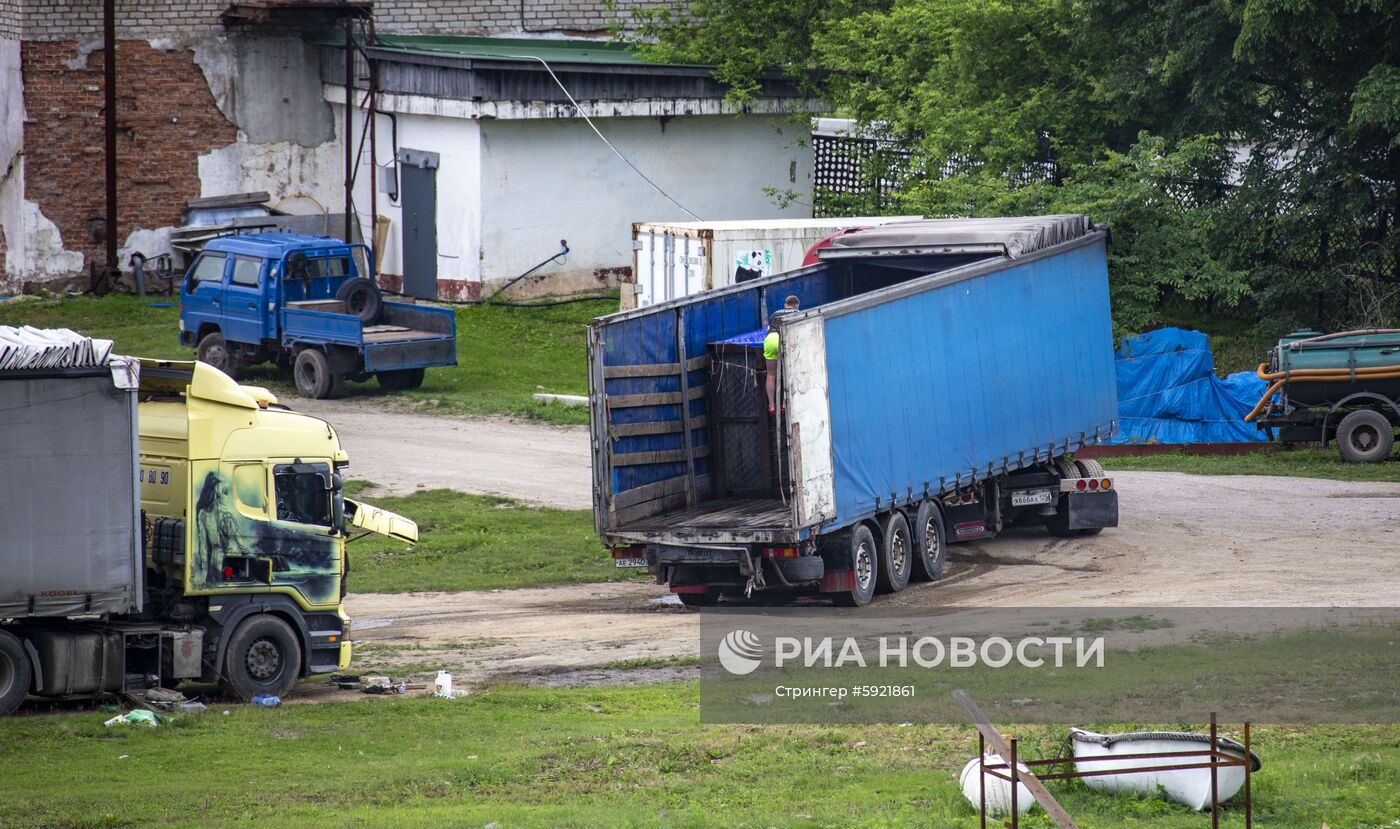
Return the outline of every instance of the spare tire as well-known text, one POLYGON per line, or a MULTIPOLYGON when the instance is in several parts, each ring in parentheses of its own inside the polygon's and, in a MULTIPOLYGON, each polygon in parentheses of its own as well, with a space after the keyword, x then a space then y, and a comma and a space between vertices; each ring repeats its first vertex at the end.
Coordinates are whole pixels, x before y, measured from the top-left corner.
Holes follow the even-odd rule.
POLYGON ((368 278, 358 277, 344 282, 337 292, 336 299, 344 303, 348 314, 358 316, 364 325, 374 325, 381 315, 383 302, 381 293, 376 285, 368 278))

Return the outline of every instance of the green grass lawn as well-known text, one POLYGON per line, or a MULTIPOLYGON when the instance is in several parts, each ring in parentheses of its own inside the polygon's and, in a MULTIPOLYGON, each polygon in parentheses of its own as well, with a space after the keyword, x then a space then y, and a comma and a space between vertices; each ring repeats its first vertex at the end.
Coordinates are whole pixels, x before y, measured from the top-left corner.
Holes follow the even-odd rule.
MULTIPOLYGON (((476 689, 468 699, 382 699, 264 709, 217 705, 204 715, 185 715, 158 729, 102 727, 108 715, 94 711, 14 717, 0 731, 0 825, 20 827, 394 827, 400 829, 455 827, 975 827, 979 820, 958 791, 956 774, 977 749, 971 726, 702 726, 696 683, 637 687, 557 690, 504 685, 476 689)), ((1400 727, 1256 727, 1253 742, 1265 765, 1254 781, 1256 827, 1389 827, 1400 817, 1400 727)), ((1209 825, 1209 817, 1154 798, 1115 798, 1091 792, 1079 784, 1051 783, 1052 791, 1081 826, 1193 829, 1209 825)), ((1064 727, 1004 726, 1032 756, 1061 750, 1064 727)), ((1242 827, 1242 811, 1227 807, 1222 826, 1242 827)), ((1043 829, 1051 822, 1037 809, 1022 824, 1043 829)))
MULTIPOLYGON (((533 393, 587 394, 585 324, 594 317, 617 310, 617 300, 603 299, 542 308, 515 308, 500 306, 455 306, 458 335, 457 366, 430 369, 420 390, 387 395, 373 382, 348 385, 352 398, 413 405, 420 410, 477 415, 500 415, 578 425, 587 422, 587 408, 537 404, 532 398, 533 393)), ((47 298, 0 302, 0 324, 69 328, 94 336, 115 340, 117 351, 142 357, 193 359, 193 351, 179 346, 177 298, 114 295, 109 297, 47 298)), ((295 395, 294 389, 269 366, 251 369, 244 381, 269 386, 280 395, 295 395)))
MULTIPOLYGON (((448 490, 428 490, 406 496, 388 497, 363 496, 365 501, 411 518, 419 524, 421 541, 411 547, 377 536, 367 536, 348 544, 351 565, 350 588, 353 592, 383 592, 480 590, 633 579, 637 571, 617 568, 602 547, 594 530, 591 512, 536 508, 498 497, 469 495, 448 490)), ((346 485, 353 495, 366 487, 361 481, 346 485)))
POLYGON ((1183 452, 1135 457, 1105 458, 1100 461, 1107 470, 1171 471, 1207 475, 1267 475, 1324 478, 1355 481, 1400 482, 1400 449, 1388 461, 1374 464, 1354 464, 1343 461, 1334 449, 1325 450, 1309 448, 1234 455, 1188 455, 1183 452))

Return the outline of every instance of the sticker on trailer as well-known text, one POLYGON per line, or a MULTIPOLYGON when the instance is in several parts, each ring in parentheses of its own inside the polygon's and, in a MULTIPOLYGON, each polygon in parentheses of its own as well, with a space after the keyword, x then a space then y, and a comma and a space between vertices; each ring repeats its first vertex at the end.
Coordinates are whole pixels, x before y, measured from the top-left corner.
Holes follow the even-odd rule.
POLYGON ((985 523, 981 521, 965 523, 955 525, 955 535, 960 537, 969 536, 977 536, 986 534, 985 523))
POLYGON ((138 470, 137 483, 143 486, 168 487, 170 482, 170 467, 152 466, 140 466, 138 470))
POLYGON ((1052 492, 1048 489, 1013 491, 1011 495, 1011 506, 1018 507, 1049 504, 1052 500, 1052 492))

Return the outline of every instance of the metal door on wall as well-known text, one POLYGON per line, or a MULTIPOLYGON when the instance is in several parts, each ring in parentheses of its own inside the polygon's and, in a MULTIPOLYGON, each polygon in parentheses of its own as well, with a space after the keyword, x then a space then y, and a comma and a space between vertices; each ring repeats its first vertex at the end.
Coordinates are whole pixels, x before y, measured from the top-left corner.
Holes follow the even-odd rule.
POLYGON ((403 272, 403 294, 424 299, 437 299, 436 178, 436 171, 439 165, 439 155, 434 152, 400 149, 398 156, 402 213, 401 239, 403 272))

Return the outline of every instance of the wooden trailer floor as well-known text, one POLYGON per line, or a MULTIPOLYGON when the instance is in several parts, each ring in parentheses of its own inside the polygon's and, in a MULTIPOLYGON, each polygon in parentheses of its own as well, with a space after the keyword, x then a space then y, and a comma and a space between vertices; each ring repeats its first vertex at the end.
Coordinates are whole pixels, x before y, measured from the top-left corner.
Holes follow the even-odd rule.
POLYGON ((787 529, 790 522, 791 507, 777 499, 753 499, 729 498, 706 502, 688 509, 659 514, 616 528, 617 532, 672 532, 729 530, 740 532, 787 529))

